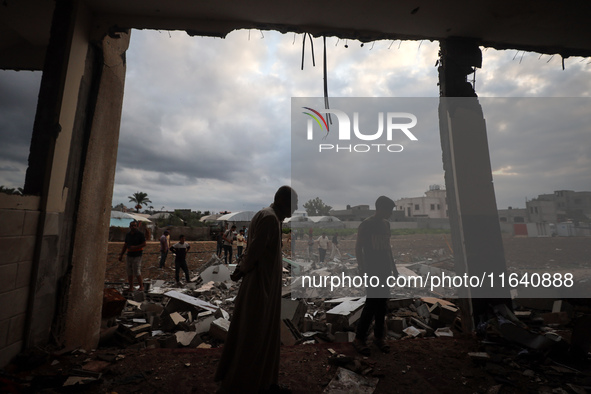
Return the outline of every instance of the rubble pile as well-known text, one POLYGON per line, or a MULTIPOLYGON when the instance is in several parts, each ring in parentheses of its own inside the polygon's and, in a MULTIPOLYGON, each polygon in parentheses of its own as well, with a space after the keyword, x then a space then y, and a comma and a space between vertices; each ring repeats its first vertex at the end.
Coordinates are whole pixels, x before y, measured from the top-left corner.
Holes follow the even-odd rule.
MULTIPOLYGON (((591 380, 587 375, 564 363, 564 358, 572 360, 573 354, 578 353, 581 360, 587 361, 591 323, 584 313, 563 300, 553 301, 545 299, 514 299, 513 311, 504 304, 492 306, 489 316, 480 319, 477 332, 481 340, 481 351, 466 353, 474 362, 493 376, 500 386, 511 385, 510 375, 517 372, 529 378, 532 383, 578 393, 591 386, 591 380), (574 331, 567 327, 574 320, 586 322, 574 331)), ((234 266, 224 264, 214 255, 193 280, 179 289, 162 281, 153 281, 147 292, 127 294, 128 298, 119 315, 105 319, 105 332, 112 331, 112 336, 103 335, 104 345, 111 341, 121 348, 142 348, 217 347, 224 343, 230 324, 234 300, 239 286, 229 278, 234 266)), ((365 302, 364 289, 353 289, 354 293, 344 297, 327 296, 316 291, 315 298, 292 298, 293 277, 304 274, 332 275, 338 272, 356 273, 355 257, 345 256, 320 267, 310 262, 284 258, 281 340, 284 345, 350 342, 354 341, 356 325, 365 302)), ((388 314, 386 320, 388 340, 406 340, 417 338, 453 337, 463 332, 459 307, 446 296, 416 296, 413 289, 398 288, 394 290, 396 296, 388 300, 388 314)), ((378 383, 371 376, 373 369, 362 357, 352 357, 334 353, 328 357, 329 364, 340 367, 329 387, 332 391, 351 383, 374 386, 378 383)), ((402 276, 409 271, 416 275, 434 274, 446 268, 437 267, 438 260, 428 259, 397 266, 402 276)), ((105 310, 113 311, 116 301, 112 295, 105 297, 105 310)))
MULTIPOLYGON (((179 288, 177 283, 157 280, 145 285, 147 291, 126 293, 125 297, 113 288, 105 289, 101 345, 136 349, 140 348, 217 347, 225 341, 233 310, 233 303, 239 284, 230 279, 231 272, 235 269, 235 265, 225 265, 215 254, 203 265, 193 279, 179 288)), ((300 299, 291 299, 294 275, 306 273, 332 273, 344 269, 353 276, 357 268, 354 257, 350 256, 343 260, 335 259, 319 268, 311 262, 284 260, 281 337, 283 345, 307 344, 331 342, 353 342, 356 325, 365 302, 364 289, 352 289, 358 295, 342 297, 320 297, 300 299)), ((452 327, 459 328, 458 308, 452 303, 441 298, 401 296, 411 294, 410 289, 407 293, 399 292, 400 297, 389 299, 387 322, 389 339, 395 339, 432 336, 453 336, 452 327)), ((424 270, 425 264, 412 263, 411 267, 424 270)))

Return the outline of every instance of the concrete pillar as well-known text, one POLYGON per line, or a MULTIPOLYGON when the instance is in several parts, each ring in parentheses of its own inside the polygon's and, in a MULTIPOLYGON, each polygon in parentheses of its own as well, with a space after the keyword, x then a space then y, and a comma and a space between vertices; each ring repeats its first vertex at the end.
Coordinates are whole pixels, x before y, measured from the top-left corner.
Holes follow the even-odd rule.
POLYGON ((72 0, 57 0, 53 18, 51 34, 43 72, 24 193, 40 196, 38 226, 24 333, 26 348, 45 345, 51 340, 71 348, 75 347, 92 348, 98 345, 106 261, 111 201, 115 173, 125 73, 125 52, 129 44, 129 31, 108 33, 110 28, 95 23, 84 2, 72 0))
POLYGON ((476 44, 463 40, 449 39, 440 43, 440 65, 439 70, 440 98, 439 117, 445 179, 454 253, 456 274, 474 276, 485 280, 483 287, 470 287, 460 294, 459 302, 462 312, 462 321, 465 331, 472 331, 474 327, 474 320, 485 313, 488 305, 503 302, 509 297, 508 289, 499 287, 498 275, 506 271, 506 267, 493 183, 484 116, 473 87, 465 77, 474 71, 472 67, 480 67, 482 59, 480 50, 476 44), (490 286, 491 282, 490 273, 495 280, 496 286, 490 286))
POLYGON ((64 285, 63 276, 67 269, 68 250, 63 241, 69 238, 64 226, 69 220, 64 214, 66 206, 76 193, 66 181, 69 165, 79 93, 84 73, 88 44, 90 16, 83 3, 65 0, 56 1, 39 95, 24 189, 25 194, 39 196, 39 219, 35 241, 30 281, 26 323, 24 332, 25 348, 46 344, 51 337, 51 328, 56 312, 57 294, 64 285))
POLYGON ((100 334, 101 313, 108 246, 108 238, 112 193, 114 184, 126 68, 125 53, 128 47, 130 36, 128 31, 105 36, 100 43, 101 55, 94 60, 100 75, 95 81, 97 92, 96 101, 90 104, 86 115, 92 114, 89 136, 81 182, 81 187, 74 234, 71 278, 64 321, 64 338, 66 347, 74 347, 81 346, 89 349, 97 346, 100 334))

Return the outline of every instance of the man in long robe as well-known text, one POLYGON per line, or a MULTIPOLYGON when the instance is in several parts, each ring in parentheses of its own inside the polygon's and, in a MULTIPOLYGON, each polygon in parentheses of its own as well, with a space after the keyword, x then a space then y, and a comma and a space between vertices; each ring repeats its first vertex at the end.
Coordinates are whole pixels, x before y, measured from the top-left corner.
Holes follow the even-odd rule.
POLYGON ((282 279, 281 228, 284 219, 291 216, 297 207, 297 194, 288 186, 282 186, 278 190, 270 207, 264 208, 255 215, 250 223, 248 243, 241 263, 238 268, 242 281, 235 303, 235 307, 227 338, 214 380, 220 382, 219 393, 251 393, 279 391, 278 379, 280 352, 281 296, 282 279))

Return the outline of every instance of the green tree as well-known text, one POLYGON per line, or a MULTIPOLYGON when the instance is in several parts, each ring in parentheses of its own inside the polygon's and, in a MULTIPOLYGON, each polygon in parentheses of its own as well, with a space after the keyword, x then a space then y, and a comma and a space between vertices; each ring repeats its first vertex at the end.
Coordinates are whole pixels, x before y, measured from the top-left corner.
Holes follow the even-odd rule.
POLYGON ((113 208, 112 208, 113 210, 118 211, 124 212, 128 209, 127 208, 123 203, 120 203, 113 208))
POLYGON ((303 205, 304 208, 309 216, 324 216, 329 215, 329 213, 332 208, 331 206, 327 205, 318 197, 310 200, 303 205))
POLYGON ((9 188, 2 185, 0 185, 0 192, 3 193, 11 195, 23 195, 23 188, 9 188))
POLYGON ((139 209, 144 205, 147 205, 153 202, 147 197, 147 193, 141 192, 138 191, 131 196, 128 196, 130 202, 132 202, 136 203, 135 208, 137 213, 139 213, 139 209))

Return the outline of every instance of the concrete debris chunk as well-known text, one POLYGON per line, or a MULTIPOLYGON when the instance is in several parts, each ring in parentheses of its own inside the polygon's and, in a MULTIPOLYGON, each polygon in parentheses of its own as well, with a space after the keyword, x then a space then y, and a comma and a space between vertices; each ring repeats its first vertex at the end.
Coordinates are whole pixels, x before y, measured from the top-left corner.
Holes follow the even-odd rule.
POLYGON ((196 332, 186 331, 177 331, 175 334, 176 339, 178 344, 185 347, 196 347, 202 343, 200 336, 196 332))
POLYGON ((186 320, 180 313, 176 312, 173 313, 169 315, 169 316, 175 326, 182 322, 185 322, 186 320))
POLYGON ((282 298, 281 301, 281 320, 287 319, 291 321, 291 323, 301 331, 304 325, 304 317, 307 311, 308 307, 306 303, 302 300, 294 300, 282 298))
POLYGON ((166 293, 164 295, 170 298, 170 299, 165 308, 168 312, 172 312, 182 310, 190 310, 193 308, 187 308, 187 306, 194 307, 200 310, 206 310, 214 312, 219 308, 212 304, 195 297, 190 296, 173 290, 166 293), (183 305, 181 304, 185 304, 185 309, 182 309, 183 305))
POLYGON ((342 332, 338 331, 340 332, 335 332, 334 336, 335 338, 334 342, 353 342, 355 338, 355 333, 350 331, 344 332, 342 332))
POLYGON ((364 376, 339 366, 335 376, 324 390, 323 393, 328 394, 354 393, 363 394, 369 394, 374 393, 380 378, 364 376))
POLYGON ((403 330, 402 331, 409 336, 414 337, 420 336, 421 334, 421 333, 417 328, 413 326, 409 326, 403 330))
POLYGON ((215 338, 222 341, 226 340, 230 324, 229 320, 222 318, 217 318, 211 323, 209 331, 210 335, 215 338))
POLYGON ((196 333, 198 334, 202 334, 209 331, 210 329, 211 323, 217 318, 212 314, 210 315, 202 318, 198 320, 194 323, 194 328, 196 333))
POLYGON ((204 283, 211 282, 211 281, 216 282, 223 282, 231 280, 230 278, 231 272, 229 268, 226 265, 223 264, 219 265, 214 265, 207 268, 199 274, 204 283))
POLYGON ((332 324, 335 331, 341 331, 348 328, 360 318, 363 307, 365 303, 365 296, 355 301, 346 301, 326 312, 326 321, 332 324))
POLYGON ((403 329, 407 328, 406 319, 405 319, 401 317, 394 317, 386 320, 386 324, 389 330, 393 331, 395 333, 403 333, 403 329))
POLYGON ((219 308, 215 311, 214 316, 216 318, 223 318, 227 320, 230 320, 230 316, 228 312, 227 312, 221 308, 219 308))
POLYGON ((454 336, 453 333, 449 327, 442 327, 444 328, 439 328, 435 330, 434 335, 438 337, 452 337, 454 336))

